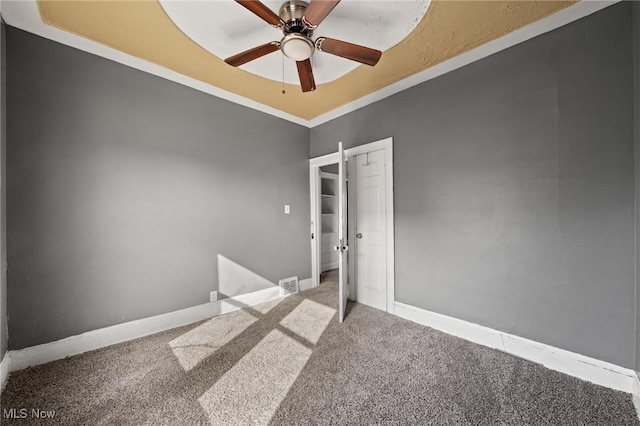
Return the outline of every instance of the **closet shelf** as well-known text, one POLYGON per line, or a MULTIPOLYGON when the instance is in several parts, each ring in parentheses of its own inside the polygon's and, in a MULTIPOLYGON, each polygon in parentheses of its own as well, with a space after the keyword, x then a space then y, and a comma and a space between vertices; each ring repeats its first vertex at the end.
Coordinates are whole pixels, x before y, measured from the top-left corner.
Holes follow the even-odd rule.
POLYGON ((332 173, 320 172, 321 181, 320 194, 321 200, 319 208, 321 216, 320 227, 319 231, 321 243, 321 271, 325 271, 337 268, 337 253, 332 248, 338 244, 338 236, 337 231, 339 223, 338 218, 338 184, 337 175, 332 173))

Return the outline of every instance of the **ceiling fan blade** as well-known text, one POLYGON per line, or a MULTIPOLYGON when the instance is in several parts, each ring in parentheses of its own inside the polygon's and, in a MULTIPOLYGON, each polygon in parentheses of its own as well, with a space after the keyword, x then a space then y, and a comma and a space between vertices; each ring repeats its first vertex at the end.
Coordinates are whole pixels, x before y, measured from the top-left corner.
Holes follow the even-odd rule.
POLYGON ((317 27, 326 17, 341 0, 311 0, 311 1, 305 12, 304 20, 313 28, 317 27))
POLYGON ((248 50, 235 55, 224 60, 226 63, 232 66, 237 67, 251 61, 273 52, 279 49, 279 42, 272 42, 248 50))
POLYGON ((372 66, 376 65, 382 55, 381 51, 335 39, 321 37, 316 40, 316 46, 320 51, 356 61, 364 64, 372 66))
POLYGON ((303 92, 314 91, 316 88, 312 68, 310 59, 307 59, 303 61, 297 61, 296 63, 300 80, 301 87, 303 92))
POLYGON ((281 21, 279 16, 261 2, 256 0, 234 0, 243 6, 268 23, 274 26, 281 26, 281 21))

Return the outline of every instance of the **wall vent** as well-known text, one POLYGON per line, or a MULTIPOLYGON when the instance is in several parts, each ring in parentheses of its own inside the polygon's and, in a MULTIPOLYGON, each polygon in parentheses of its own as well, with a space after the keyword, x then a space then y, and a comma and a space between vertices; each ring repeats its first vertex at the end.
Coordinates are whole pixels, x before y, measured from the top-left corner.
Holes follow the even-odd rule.
POLYGON ((279 283, 281 296, 286 296, 294 293, 298 293, 299 291, 298 276, 293 276, 295 277, 285 278, 280 280, 279 283))

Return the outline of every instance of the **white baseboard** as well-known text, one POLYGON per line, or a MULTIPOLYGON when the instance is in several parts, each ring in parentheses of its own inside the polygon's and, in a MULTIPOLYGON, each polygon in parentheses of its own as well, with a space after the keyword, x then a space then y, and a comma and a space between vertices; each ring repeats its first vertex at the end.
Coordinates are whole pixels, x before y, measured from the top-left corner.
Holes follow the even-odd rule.
POLYGON ((0 391, 1 393, 4 389, 10 370, 10 361, 9 352, 7 351, 0 362, 0 391))
MULTIPOLYGON (((398 302, 394 302, 394 314, 409 320, 485 346, 500 350, 543 365, 548 368, 603 386, 633 394, 634 403, 640 416, 640 381, 635 371, 606 362, 461 320, 432 312, 398 302)), ((274 287, 156 316, 99 329, 45 344, 14 351, 8 351, 0 363, 0 392, 3 388, 10 372, 108 346, 192 323, 280 297, 280 288, 274 287)), ((311 278, 299 281, 300 291, 312 287, 311 278)))
POLYGON ((639 420, 640 418, 640 379, 638 375, 640 373, 636 372, 634 376, 633 385, 633 401, 639 420))
POLYGON ((530 361, 541 364, 550 369, 564 373, 599 385, 629 393, 633 393, 634 385, 638 379, 635 371, 606 362, 499 331, 462 320, 425 310, 398 302, 394 302, 394 314, 403 318, 488 347, 500 350, 530 361))
POLYGON ((299 290, 302 291, 304 291, 313 288, 313 282, 311 278, 307 278, 299 281, 299 290))
POLYGON ((275 286, 269 288, 168 313, 112 326, 69 337, 56 341, 19 350, 8 351, 1 364, 7 363, 7 372, 13 372, 31 366, 41 364, 59 359, 160 332, 206 319, 222 314, 238 310, 244 307, 280 298, 280 288, 275 286))
POLYGON ((329 263, 323 263, 321 266, 321 272, 325 272, 339 268, 339 263, 337 260, 329 263))

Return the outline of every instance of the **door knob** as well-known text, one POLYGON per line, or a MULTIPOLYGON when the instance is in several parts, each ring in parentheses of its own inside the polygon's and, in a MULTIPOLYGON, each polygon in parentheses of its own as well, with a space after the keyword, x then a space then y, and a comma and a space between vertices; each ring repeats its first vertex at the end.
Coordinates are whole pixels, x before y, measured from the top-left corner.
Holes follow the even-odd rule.
POLYGON ((362 239, 363 237, 362 233, 357 233, 356 237, 359 239, 362 239))

